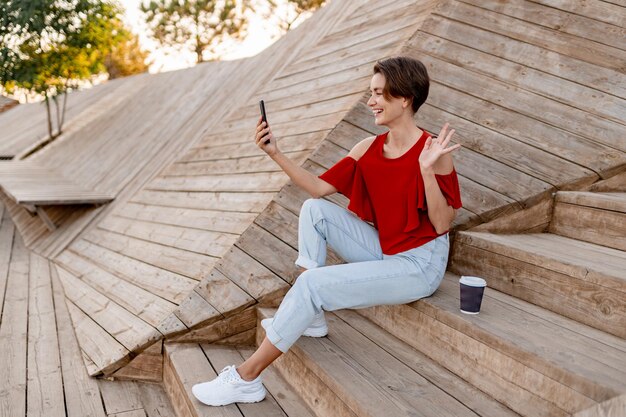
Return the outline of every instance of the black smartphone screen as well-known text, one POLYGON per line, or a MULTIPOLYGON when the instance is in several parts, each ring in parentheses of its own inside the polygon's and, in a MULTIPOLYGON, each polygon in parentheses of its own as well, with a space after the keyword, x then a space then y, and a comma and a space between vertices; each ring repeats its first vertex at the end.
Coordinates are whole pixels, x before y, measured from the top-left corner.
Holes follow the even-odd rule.
MULTIPOLYGON (((260 100, 259 102, 261 114, 262 116, 262 121, 266 122, 268 126, 267 120, 264 102, 264 100, 260 100)), ((269 144, 270 140, 268 138, 265 142, 265 144, 269 144)))

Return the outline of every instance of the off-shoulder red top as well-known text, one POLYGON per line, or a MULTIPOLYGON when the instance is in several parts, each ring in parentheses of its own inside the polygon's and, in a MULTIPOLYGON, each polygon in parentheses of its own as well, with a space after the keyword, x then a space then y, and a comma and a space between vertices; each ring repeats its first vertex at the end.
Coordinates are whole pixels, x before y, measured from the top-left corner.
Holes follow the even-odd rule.
MULTIPOLYGON (((383 154, 383 148, 388 132, 378 135, 365 153, 358 161, 349 156, 344 157, 319 177, 333 186, 342 194, 351 199, 347 208, 366 221, 371 221, 378 230, 381 247, 384 254, 393 255, 423 245, 439 236, 428 216, 425 189, 419 166, 419 157, 429 133, 422 129, 423 134, 414 146, 398 158, 386 158, 383 154)), ((457 174, 454 168, 448 175, 435 175, 438 184, 449 205, 456 209, 462 206, 457 174)))

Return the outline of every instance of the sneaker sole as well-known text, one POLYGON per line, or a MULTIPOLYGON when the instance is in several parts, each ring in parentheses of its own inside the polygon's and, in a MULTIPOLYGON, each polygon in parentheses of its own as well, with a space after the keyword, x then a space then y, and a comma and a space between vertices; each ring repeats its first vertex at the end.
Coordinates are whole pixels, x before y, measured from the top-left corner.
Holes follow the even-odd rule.
POLYGON ((266 393, 264 390, 262 398, 258 395, 253 395, 243 396, 235 398, 230 398, 226 400, 219 402, 211 402, 205 401, 201 399, 194 395, 195 398, 200 402, 206 405, 213 406, 222 406, 231 404, 236 403, 253 403, 262 401, 266 397, 266 393))

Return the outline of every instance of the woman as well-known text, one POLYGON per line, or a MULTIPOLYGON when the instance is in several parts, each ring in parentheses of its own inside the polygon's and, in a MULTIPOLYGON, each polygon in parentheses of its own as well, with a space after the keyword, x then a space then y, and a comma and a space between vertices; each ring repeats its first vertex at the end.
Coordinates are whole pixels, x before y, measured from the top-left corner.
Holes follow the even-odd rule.
POLYGON ((370 85, 371 96, 367 104, 372 110, 376 125, 389 127, 388 131, 378 136, 366 138, 354 146, 348 155, 318 177, 297 165, 279 151, 270 128, 259 119, 256 130, 255 143, 278 163, 294 182, 314 198, 304 201, 299 220, 299 255, 295 263, 305 269, 285 296, 273 318, 262 320, 267 336, 253 355, 237 368, 233 365, 225 367, 215 380, 194 385, 193 392, 197 399, 208 405, 224 405, 236 402, 259 402, 267 395, 259 374, 294 344, 301 335, 320 337, 328 333, 323 312, 347 308, 363 308, 375 305, 408 303, 431 295, 439 286, 446 268, 449 249, 448 231, 461 204, 459 184, 450 153, 462 145, 447 147, 454 132, 445 124, 436 138, 414 124, 414 115, 427 98, 429 89, 429 78, 425 67, 420 61, 406 57, 396 57, 376 62, 370 85), (347 210, 321 198, 339 191, 351 200, 347 210), (327 244, 349 263, 325 267, 327 244))

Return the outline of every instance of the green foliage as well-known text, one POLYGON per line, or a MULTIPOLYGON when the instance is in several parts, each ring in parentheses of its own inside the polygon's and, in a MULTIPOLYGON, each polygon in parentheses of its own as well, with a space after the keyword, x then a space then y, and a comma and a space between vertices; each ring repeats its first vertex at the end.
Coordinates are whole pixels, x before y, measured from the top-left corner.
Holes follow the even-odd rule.
POLYGON ((324 0, 288 0, 287 3, 292 6, 296 16, 292 18, 284 16, 278 16, 276 12, 279 7, 279 3, 274 0, 264 0, 269 7, 268 13, 262 16, 266 19, 269 19, 275 16, 278 17, 278 25, 282 33, 284 33, 290 30, 295 21, 305 12, 314 12, 323 6, 327 2, 324 0))
POLYGON ((248 23, 245 13, 250 7, 250 0, 153 0, 148 3, 142 3, 141 10, 145 13, 147 23, 152 32, 152 36, 162 45, 179 49, 185 48, 195 53, 197 57, 197 62, 203 62, 205 51, 209 51, 213 55, 219 43, 226 39, 243 39, 246 35, 248 23))
POLYGON ((139 42, 138 36, 127 30, 127 37, 115 45, 105 59, 104 64, 109 75, 109 79, 113 79, 140 73, 147 71, 151 62, 146 63, 149 53, 141 49, 139 42))
POLYGON ((132 38, 132 34, 124 27, 119 17, 123 10, 117 3, 98 0, 1 0, 0 5, 0 86, 10 93, 16 88, 21 88, 44 96, 48 113, 48 129, 51 138, 61 133, 65 104, 60 115, 57 97, 69 89, 78 87, 81 81, 89 79, 94 75, 106 71, 105 60, 114 50, 115 46, 132 38), (53 136, 49 102, 50 98, 54 100, 57 108, 57 133, 53 136))

